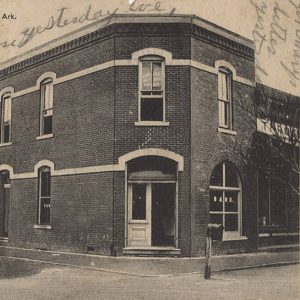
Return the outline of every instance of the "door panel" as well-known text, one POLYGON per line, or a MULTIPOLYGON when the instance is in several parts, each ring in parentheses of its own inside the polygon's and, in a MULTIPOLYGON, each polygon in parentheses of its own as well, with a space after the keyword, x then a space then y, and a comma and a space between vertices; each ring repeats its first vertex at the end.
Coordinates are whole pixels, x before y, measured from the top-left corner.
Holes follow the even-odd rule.
POLYGON ((157 183, 152 185, 152 235, 151 233, 152 246, 175 246, 175 201, 176 185, 171 183, 157 183))
POLYGON ((138 246, 142 247, 151 246, 151 185, 144 183, 134 183, 128 185, 128 246, 138 246))

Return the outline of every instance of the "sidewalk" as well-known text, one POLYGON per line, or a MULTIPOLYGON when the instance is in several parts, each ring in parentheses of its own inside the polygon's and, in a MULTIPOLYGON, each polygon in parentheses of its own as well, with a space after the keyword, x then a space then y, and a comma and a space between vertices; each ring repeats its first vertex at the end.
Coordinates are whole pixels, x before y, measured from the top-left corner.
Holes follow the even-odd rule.
MULTIPOLYGON (((14 259, 18 259, 43 262, 47 263, 86 268, 95 269, 107 272, 140 276, 153 276, 176 275, 191 273, 204 273, 205 257, 197 258, 171 258, 125 257, 112 257, 84 254, 58 252, 35 250, 30 250, 4 246, 0 246, 0 255, 14 259)), ((294 252, 290 249, 286 251, 249 253, 245 254, 239 254, 219 256, 213 256, 212 261, 212 271, 233 270, 233 269, 250 268, 261 266, 299 263, 299 252, 295 246, 294 252)))

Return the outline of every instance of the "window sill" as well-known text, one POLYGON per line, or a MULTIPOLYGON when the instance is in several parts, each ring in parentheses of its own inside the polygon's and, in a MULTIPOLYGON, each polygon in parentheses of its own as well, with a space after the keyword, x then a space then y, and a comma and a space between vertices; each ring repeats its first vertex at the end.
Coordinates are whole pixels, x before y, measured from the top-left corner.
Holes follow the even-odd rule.
POLYGON ((135 122, 135 126, 169 126, 169 122, 161 121, 137 121, 139 122, 135 122))
POLYGON ((228 235, 224 234, 223 239, 223 241, 235 241, 242 240, 246 240, 249 239, 245 236, 241 236, 237 234, 235 235, 228 235))
POLYGON ((1 142, 0 147, 4 147, 12 145, 12 142, 5 142, 7 143, 2 143, 1 142))
POLYGON ((37 229, 44 229, 51 230, 51 225, 43 225, 39 224, 41 225, 36 224, 35 226, 34 224, 34 228, 37 229))
POLYGON ((36 140, 41 140, 51 138, 54 136, 52 132, 51 134, 39 135, 41 136, 36 137, 36 140))
POLYGON ((220 127, 218 127, 218 132, 220 132, 236 136, 237 134, 237 132, 232 130, 220 127))

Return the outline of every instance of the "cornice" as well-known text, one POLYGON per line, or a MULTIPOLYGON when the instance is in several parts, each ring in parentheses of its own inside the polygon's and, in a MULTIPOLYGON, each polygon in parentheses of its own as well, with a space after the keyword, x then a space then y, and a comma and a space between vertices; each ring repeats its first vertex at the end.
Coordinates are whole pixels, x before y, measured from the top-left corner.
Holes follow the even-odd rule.
MULTIPOLYGON (((183 36, 193 36, 214 45, 230 51, 234 53, 242 56, 248 59, 254 60, 254 51, 253 49, 219 34, 189 22, 179 20, 173 23, 152 23, 140 21, 140 23, 135 22, 129 23, 122 23, 122 18, 119 23, 116 22, 92 32, 88 33, 45 51, 27 58, 0 70, 0 81, 8 77, 45 62, 89 46, 102 40, 115 36, 124 36, 129 35, 133 36, 137 35, 154 36, 174 36, 178 35, 183 36)), ((48 46, 51 47, 51 42, 48 46)))
POLYGON ((214 33, 204 28, 194 25, 192 25, 192 29, 191 32, 192 36, 219 47, 224 48, 236 54, 238 54, 246 58, 250 59, 254 61, 254 55, 255 51, 251 48, 246 46, 227 38, 216 33, 214 33))

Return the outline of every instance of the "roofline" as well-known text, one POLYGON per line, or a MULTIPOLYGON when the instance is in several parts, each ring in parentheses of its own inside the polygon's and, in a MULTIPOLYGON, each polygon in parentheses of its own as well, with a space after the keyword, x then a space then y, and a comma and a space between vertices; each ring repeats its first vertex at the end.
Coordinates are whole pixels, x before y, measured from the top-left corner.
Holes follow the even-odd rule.
POLYGON ((56 47, 63 44, 98 30, 112 24, 144 23, 190 23, 203 28, 227 38, 252 49, 254 49, 254 42, 233 32, 232 32, 213 23, 205 20, 195 15, 179 14, 172 15, 168 14, 114 14, 116 15, 106 17, 66 34, 52 40, 42 45, 33 48, 25 52, 0 63, 0 69, 4 69, 12 65, 56 47))

